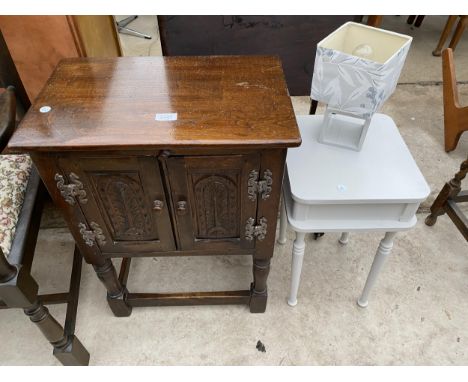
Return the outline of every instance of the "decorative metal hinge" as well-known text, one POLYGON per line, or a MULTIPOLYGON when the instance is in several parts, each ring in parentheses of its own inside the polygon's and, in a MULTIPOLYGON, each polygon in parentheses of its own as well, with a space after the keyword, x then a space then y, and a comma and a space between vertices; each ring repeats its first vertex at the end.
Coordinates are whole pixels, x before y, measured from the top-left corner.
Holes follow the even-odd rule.
POLYGON ((267 219, 264 217, 260 218, 259 223, 261 224, 254 226, 255 221, 252 217, 247 220, 247 223, 245 229, 245 236, 246 240, 251 241, 255 238, 260 241, 264 239, 267 233, 267 219))
POLYGON ((255 170, 252 170, 249 175, 248 184, 248 192, 249 196, 248 196, 250 200, 255 201, 257 197, 257 193, 261 195, 262 199, 265 200, 269 197, 272 189, 272 182, 273 184, 272 176, 272 172, 268 169, 264 171, 263 180, 258 180, 259 173, 255 170))
POLYGON ((88 230, 85 224, 83 223, 79 223, 78 227, 80 228, 80 232, 85 242, 88 246, 93 246, 96 242, 96 240, 99 245, 105 245, 106 243, 105 237, 102 230, 98 224, 94 222, 90 222, 91 230, 88 230))
POLYGON ((79 203, 86 204, 88 200, 85 190, 83 188, 83 184, 75 173, 71 172, 69 176, 70 184, 65 185, 65 181, 63 176, 57 173, 55 175, 55 179, 57 182, 57 188, 59 189, 62 196, 68 204, 73 205, 75 204, 75 197, 78 197, 79 203))

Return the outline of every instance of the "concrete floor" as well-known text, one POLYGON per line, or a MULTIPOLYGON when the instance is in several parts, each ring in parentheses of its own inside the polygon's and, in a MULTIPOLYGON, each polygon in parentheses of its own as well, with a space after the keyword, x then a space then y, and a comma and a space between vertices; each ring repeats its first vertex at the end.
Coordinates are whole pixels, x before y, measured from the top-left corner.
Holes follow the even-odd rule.
MULTIPOLYGON (((107 306, 104 291, 90 266, 84 265, 76 334, 91 352, 91 365, 467 365, 468 326, 465 321, 468 314, 468 245, 447 217, 441 217, 433 228, 423 223, 428 208, 442 186, 455 172, 468 151, 468 134, 463 136, 456 151, 446 155, 443 149, 443 117, 441 79, 441 60, 431 56, 446 17, 428 16, 420 29, 412 29, 405 24, 406 17, 386 16, 382 27, 413 35, 414 41, 397 89, 381 111, 393 117, 432 190, 431 196, 422 205, 417 227, 397 236, 394 249, 373 292, 368 309, 358 308, 355 301, 361 291, 381 234, 353 234, 347 247, 337 244, 338 235, 328 234, 316 242, 308 237, 298 304, 294 309, 286 305, 293 233, 289 231, 287 244, 276 246, 269 279, 269 299, 266 313, 253 315, 243 306, 220 306, 139 308, 128 318, 114 318, 107 306), (255 349, 258 339, 266 346, 266 353, 255 349)), ((251 281, 251 260, 247 257, 219 257, 205 258, 140 259, 132 263, 129 288, 133 291, 173 291, 204 290, 208 282, 211 289, 245 289, 251 281)), ((44 294, 66 288, 71 264, 73 240, 51 207, 44 214, 33 272, 44 294)), ((0 312, 0 365, 58 365, 47 342, 19 309, 0 312)), ((121 36, 124 51, 132 56, 160 53, 155 17, 145 16, 135 21, 131 27, 155 35, 154 40, 142 40, 129 36, 121 36)), ((455 52, 458 81, 468 83, 468 39, 465 34, 455 52)), ((297 114, 308 113, 309 97, 293 97, 293 103, 297 114)), ((468 104, 468 85, 462 84, 460 88, 462 104, 468 104)), ((64 307, 54 306, 49 308, 62 321, 65 313, 64 307)))

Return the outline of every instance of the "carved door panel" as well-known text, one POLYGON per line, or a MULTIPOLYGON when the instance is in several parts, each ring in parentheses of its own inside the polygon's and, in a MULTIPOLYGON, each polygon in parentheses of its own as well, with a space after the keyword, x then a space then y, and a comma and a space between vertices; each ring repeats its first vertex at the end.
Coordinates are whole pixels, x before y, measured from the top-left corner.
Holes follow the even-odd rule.
POLYGON ((63 183, 81 183, 81 191, 75 191, 76 198, 88 222, 81 223, 80 231, 88 245, 98 245, 103 253, 107 254, 120 253, 160 251, 174 250, 175 246, 171 223, 168 210, 168 203, 165 195, 158 163, 154 157, 118 157, 114 158, 72 157, 74 158, 59 158, 59 165, 65 178, 63 183))
POLYGON ((178 239, 181 249, 208 249, 212 250, 245 249, 254 248, 255 240, 249 240, 245 235, 246 224, 250 218, 256 220, 257 200, 249 196, 249 175, 252 171, 258 174, 260 163, 259 155, 250 155, 212 156, 199 157, 195 156, 177 157, 169 157, 166 161, 177 228, 178 239))

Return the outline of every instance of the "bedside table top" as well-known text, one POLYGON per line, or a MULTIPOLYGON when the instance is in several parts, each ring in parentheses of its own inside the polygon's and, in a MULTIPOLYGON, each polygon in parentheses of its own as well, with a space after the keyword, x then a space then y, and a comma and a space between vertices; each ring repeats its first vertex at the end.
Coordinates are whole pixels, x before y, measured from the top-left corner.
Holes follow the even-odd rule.
POLYGON ((291 147, 300 145, 301 141, 279 58, 270 56, 206 56, 202 57, 131 57, 109 58, 74 58, 61 61, 17 129, 9 144, 10 151, 20 151, 108 150, 179 147, 227 146, 250 147, 291 147), (41 114, 40 109, 46 105, 52 109, 48 112, 41 114))
POLYGON ((301 147, 289 149, 287 155, 287 169, 290 182, 292 198, 299 203, 308 204, 382 203, 391 202, 421 202, 430 194, 430 189, 401 136, 395 124, 391 118, 382 114, 374 114, 364 144, 360 152, 319 143, 317 141, 323 117, 319 115, 296 116, 303 141, 301 147))

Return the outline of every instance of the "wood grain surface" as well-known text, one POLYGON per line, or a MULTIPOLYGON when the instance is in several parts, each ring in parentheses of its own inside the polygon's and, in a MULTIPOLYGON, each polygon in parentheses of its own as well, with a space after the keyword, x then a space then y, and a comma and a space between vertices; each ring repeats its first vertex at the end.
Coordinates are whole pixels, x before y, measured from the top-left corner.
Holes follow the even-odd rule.
POLYGON ((209 56, 205 57, 131 57, 109 58, 74 58, 61 61, 10 141, 9 147, 14 151, 48 151, 129 149, 134 148, 202 147, 208 145, 212 147, 291 147, 300 145, 301 141, 279 58, 272 56, 209 56), (177 113, 177 121, 155 121, 155 113, 177 113), (46 105, 52 108, 49 113, 40 113, 39 109, 46 105))

